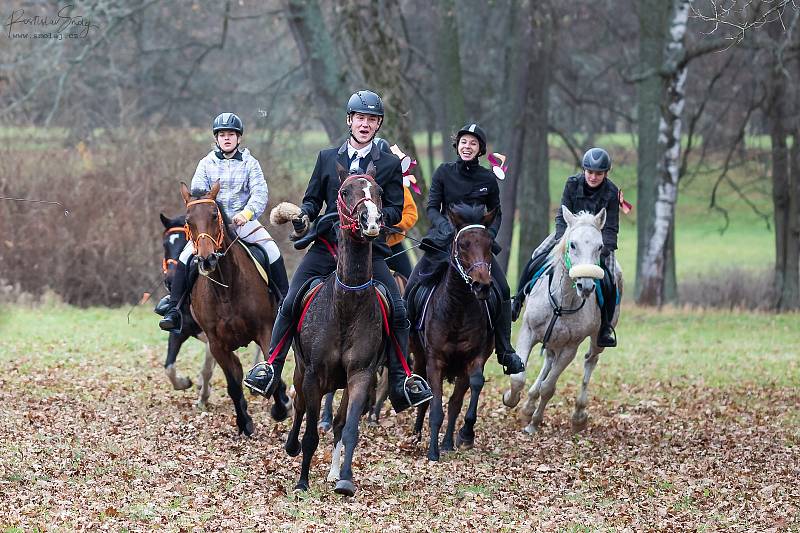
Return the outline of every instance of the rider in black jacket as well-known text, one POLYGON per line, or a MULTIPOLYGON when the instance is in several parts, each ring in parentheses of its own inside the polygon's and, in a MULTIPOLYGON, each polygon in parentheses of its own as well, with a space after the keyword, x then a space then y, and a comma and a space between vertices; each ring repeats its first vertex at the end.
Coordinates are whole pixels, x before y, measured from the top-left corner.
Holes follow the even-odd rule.
MULTIPOLYGON (((454 229, 445 215, 448 206, 459 203, 484 206, 487 211, 495 209, 496 214, 491 226, 487 228, 492 238, 496 238, 502 219, 499 188, 494 173, 480 165, 479 158, 486 153, 486 135, 481 127, 474 123, 466 125, 457 132, 454 144, 458 156, 458 160, 441 164, 433 175, 426 210, 432 226, 421 247, 425 252, 412 273, 406 291, 407 298, 418 285, 438 276, 448 260, 447 254, 455 235, 454 229)), ((491 275, 501 293, 502 299, 499 316, 495 325, 495 345, 498 359, 506 374, 515 374, 525 370, 511 343, 511 311, 510 290, 503 269, 492 256, 491 275)), ((499 245, 493 242, 493 253, 499 253, 499 245)))
MULTIPOLYGON (((323 209, 325 215, 337 212, 337 198, 340 182, 336 166, 337 162, 354 174, 363 174, 370 162, 376 167, 375 181, 382 187, 383 224, 388 227, 397 224, 401 219, 404 196, 400 160, 391 153, 382 152, 373 141, 383 119, 384 109, 380 97, 372 91, 358 91, 350 97, 347 108, 347 123, 350 129, 350 137, 342 146, 329 148, 320 152, 300 208, 302 213, 293 221, 295 240, 303 236, 323 209)), ((312 277, 328 275, 336 270, 336 259, 333 254, 337 240, 336 228, 330 227, 318 233, 315 240, 292 277, 288 293, 281 306, 274 325, 269 356, 277 352, 272 363, 260 362, 248 372, 244 382, 254 392, 269 396, 280 378, 292 337, 292 309, 299 290, 312 277)), ((382 236, 373 241, 373 277, 385 285, 391 293, 393 308, 393 332, 401 348, 403 358, 407 353, 409 326, 405 304, 384 259, 391 253, 382 236)), ((396 412, 429 400, 433 396, 423 379, 414 375, 407 379, 402 363, 393 351, 387 357, 388 361, 390 388, 389 397, 396 412)))
MULTIPOLYGON (((611 325, 616 305, 616 290, 613 273, 614 267, 614 252, 617 248, 617 237, 619 229, 619 189, 608 177, 611 167, 611 159, 606 150, 599 148, 592 148, 585 153, 582 164, 583 172, 568 178, 562 195, 561 204, 567 206, 572 213, 585 211, 596 215, 602 208, 606 208, 606 221, 602 230, 603 240, 603 249, 601 253, 601 265, 605 272, 601 286, 603 293, 602 321, 597 341, 600 347, 616 347, 616 339, 611 325)), ((545 263, 552 248, 562 237, 567 228, 560 207, 556 215, 556 229, 553 237, 548 237, 550 244, 544 247, 540 246, 527 264, 520 277, 517 293, 514 298, 513 317, 516 320, 522 308, 526 295, 530 290, 529 283, 534 275, 545 263)))

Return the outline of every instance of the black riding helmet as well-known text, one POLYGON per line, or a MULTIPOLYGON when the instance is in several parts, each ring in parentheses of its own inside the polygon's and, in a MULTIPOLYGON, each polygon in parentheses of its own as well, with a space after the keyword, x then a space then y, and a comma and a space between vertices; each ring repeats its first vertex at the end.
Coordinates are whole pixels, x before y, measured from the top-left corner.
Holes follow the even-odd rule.
POLYGON ((611 158, 607 151, 601 148, 594 147, 590 149, 584 154, 582 162, 582 169, 598 172, 607 172, 611 170, 611 158))
POLYGON ((352 94, 348 101, 347 108, 347 115, 349 116, 353 113, 360 113, 384 117, 384 107, 380 96, 374 92, 367 90, 361 90, 352 94))
POLYGON ((475 157, 480 157, 486 154, 487 148, 487 143, 486 134, 482 128, 475 123, 465 124, 456 134, 453 143, 454 150, 455 148, 457 152, 457 148, 460 138, 465 134, 470 134, 476 136, 479 142, 479 154, 475 157))
POLYGON ((220 130, 231 130, 236 132, 240 135, 243 135, 243 122, 235 113, 220 113, 214 120, 212 124, 212 132, 215 137, 220 130))

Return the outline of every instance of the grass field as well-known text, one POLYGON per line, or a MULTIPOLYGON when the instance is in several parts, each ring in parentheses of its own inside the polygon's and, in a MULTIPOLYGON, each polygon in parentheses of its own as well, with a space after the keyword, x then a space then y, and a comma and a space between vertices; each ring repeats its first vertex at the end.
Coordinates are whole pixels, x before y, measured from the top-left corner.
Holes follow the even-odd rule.
MULTIPOLYGON (((5 307, 0 312, 0 531, 103 529, 119 531, 184 530, 376 530, 447 531, 463 528, 498 531, 797 530, 800 464, 800 362, 797 345, 797 315, 747 314, 666 309, 659 313, 625 304, 619 331, 621 347, 604 353, 591 385, 588 429, 578 437, 569 432, 569 418, 582 369, 576 363, 566 372, 546 414, 543 432, 535 438, 522 434, 516 416, 500 404, 499 394, 507 382, 494 362, 489 363, 473 451, 456 451, 435 465, 425 460, 425 446, 410 441, 411 414, 387 415, 380 427, 363 427, 354 469, 359 492, 349 501, 336 496, 324 479, 330 454, 329 436, 323 439, 312 469, 312 490, 306 494, 293 494, 300 458, 288 458, 281 449, 289 423, 274 424, 268 417, 268 404, 262 399, 249 400, 257 431, 252 440, 236 436, 232 407, 217 371, 209 411, 196 411, 193 391, 172 391, 161 371, 166 336, 156 329, 155 316, 143 306, 134 310, 128 325, 125 309, 76 309, 56 304, 48 308, 5 307)), ((193 340, 178 361, 183 372, 193 376, 201 364, 202 346, 193 340)), ((540 361, 533 355, 530 379, 540 361)))

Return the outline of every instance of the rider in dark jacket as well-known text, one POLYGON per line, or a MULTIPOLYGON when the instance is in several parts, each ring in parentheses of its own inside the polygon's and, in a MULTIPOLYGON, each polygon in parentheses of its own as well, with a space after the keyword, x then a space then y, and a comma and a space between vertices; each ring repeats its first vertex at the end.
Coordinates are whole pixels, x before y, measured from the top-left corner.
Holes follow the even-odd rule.
MULTIPOLYGON (((350 138, 341 146, 327 149, 320 152, 300 208, 302 213, 292 221, 295 230, 294 237, 299 238, 308 231, 310 223, 318 217, 324 206, 324 214, 337 213, 337 198, 340 185, 337 162, 354 174, 363 174, 370 162, 376 167, 375 181, 382 187, 383 225, 392 227, 401 220, 404 196, 400 160, 392 154, 382 152, 373 140, 382 123, 384 110, 380 97, 372 91, 358 91, 350 97, 347 108, 347 123, 350 128, 350 138)), ((259 363, 249 371, 244 382, 254 392, 269 396, 280 378, 292 337, 292 310, 300 289, 312 277, 329 275, 336 270, 335 246, 337 241, 335 226, 320 231, 292 277, 288 293, 281 306, 274 325, 267 361, 259 363)), ((402 362, 397 355, 405 357, 407 353, 409 326, 404 301, 384 259, 391 253, 382 236, 373 241, 373 277, 385 285, 391 294, 393 309, 393 332, 402 350, 402 354, 389 353, 388 360, 390 386, 389 397, 396 412, 429 400, 433 396, 423 379, 414 375, 407 379, 402 362)))
MULTIPOLYGON (((495 209, 496 214, 491 226, 487 228, 492 238, 496 237, 502 220, 499 189, 495 175, 480 164, 479 158, 486 153, 486 136, 481 127, 474 123, 466 125, 457 132, 454 144, 458 156, 458 160, 441 164, 433 175, 426 210, 432 225, 423 243, 424 254, 412 273, 405 294, 411 295, 416 286, 438 276, 448 261, 448 252, 455 235, 454 228, 445 216, 448 206, 459 203, 484 206, 487 211, 495 209)), ((506 374, 514 374, 524 371, 524 366, 511 344, 511 312, 510 291, 503 270, 493 256, 491 266, 491 275, 500 290, 502 298, 499 315, 495 324, 495 345, 498 359, 506 374)), ((500 247, 493 242, 493 252, 498 254, 500 247)))
MULTIPOLYGON (((605 150, 600 148, 592 148, 585 153, 582 163, 583 171, 567 179, 561 199, 561 204, 568 207, 571 212, 576 213, 583 211, 596 214, 604 207, 606 211, 606 221, 602 230, 603 240, 603 249, 601 253, 601 265, 606 275, 601 283, 603 294, 602 320, 597 342, 600 347, 616 347, 616 340, 611 322, 615 311, 616 301, 616 288, 614 282, 614 252, 617 248, 617 237, 619 229, 619 189, 608 177, 611 167, 611 158, 605 150)), ((530 290, 529 284, 536 272, 544 265, 551 250, 564 234, 567 225, 563 218, 562 210, 558 208, 556 216, 556 229, 553 237, 548 237, 551 245, 544 247, 540 246, 527 264, 520 277, 517 293, 514 298, 513 313, 514 321, 518 317, 527 294, 530 290)))

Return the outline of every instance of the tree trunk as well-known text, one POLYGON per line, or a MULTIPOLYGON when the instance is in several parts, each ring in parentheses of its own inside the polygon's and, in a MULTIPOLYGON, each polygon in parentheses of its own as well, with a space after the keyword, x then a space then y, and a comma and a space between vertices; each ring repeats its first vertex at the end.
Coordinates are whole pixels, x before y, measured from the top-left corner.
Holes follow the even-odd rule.
POLYGON ((437 113, 437 120, 442 138, 442 160, 447 161, 453 159, 453 151, 451 146, 450 137, 466 122, 459 48, 459 39, 454 0, 437 0, 435 12, 438 22, 433 40, 434 48, 433 53, 437 72, 435 84, 438 98, 434 105, 437 113))
POLYGON ((640 241, 643 245, 638 255, 640 259, 637 272, 637 304, 660 306, 677 293, 674 276, 668 277, 669 262, 674 260, 674 249, 670 249, 670 244, 675 245, 671 235, 674 230, 675 212, 680 174, 680 146, 682 122, 681 116, 685 103, 685 84, 688 67, 679 64, 685 52, 685 40, 690 0, 673 0, 669 28, 669 33, 664 53, 664 64, 659 70, 663 71, 661 116, 659 121, 658 138, 659 161, 656 168, 655 179, 656 191, 652 213, 650 219, 652 226, 640 241))
POLYGON ((287 21, 307 76, 311 84, 315 111, 332 144, 344 136, 345 130, 344 120, 345 112, 345 102, 340 100, 347 91, 341 80, 341 73, 335 47, 328 31, 317 0, 287 0, 287 21))
POLYGON ((548 138, 551 76, 550 76, 555 28, 550 2, 540 2, 534 15, 535 49, 533 56, 532 72, 538 72, 537 76, 532 76, 528 104, 528 124, 524 171, 517 186, 517 209, 521 228, 519 244, 518 267, 520 273, 529 259, 531 253, 549 233, 550 219, 549 168, 548 138))
POLYGON ((516 213, 517 185, 525 171, 524 164, 525 159, 526 137, 528 126, 528 104, 533 65, 533 54, 531 50, 534 41, 533 28, 534 24, 533 13, 533 0, 521 0, 509 43, 511 64, 516 65, 517 69, 510 69, 510 78, 507 86, 509 95, 507 99, 513 112, 508 117, 508 125, 509 139, 504 143, 508 148, 508 158, 510 166, 506 178, 500 185, 504 221, 497 236, 497 241, 503 250, 497 259, 502 268, 507 272, 516 213))

